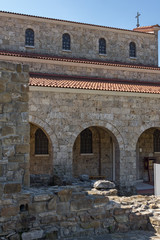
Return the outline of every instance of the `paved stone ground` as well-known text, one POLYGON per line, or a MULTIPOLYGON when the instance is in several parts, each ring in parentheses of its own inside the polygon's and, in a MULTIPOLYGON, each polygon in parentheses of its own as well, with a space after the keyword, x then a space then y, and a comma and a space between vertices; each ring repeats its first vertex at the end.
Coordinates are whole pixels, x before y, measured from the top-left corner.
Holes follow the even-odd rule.
POLYGON ((154 232, 142 231, 129 231, 131 232, 123 233, 117 233, 102 235, 100 236, 88 237, 76 238, 78 237, 72 238, 64 238, 67 240, 160 240, 160 236, 156 235, 154 232))

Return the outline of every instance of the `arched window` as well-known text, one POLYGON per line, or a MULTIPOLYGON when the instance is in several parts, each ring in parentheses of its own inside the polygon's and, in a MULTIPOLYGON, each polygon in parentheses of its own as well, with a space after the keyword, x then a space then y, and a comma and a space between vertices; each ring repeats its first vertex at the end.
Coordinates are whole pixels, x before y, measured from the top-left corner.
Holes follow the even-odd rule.
POLYGON ((34 31, 31 29, 26 29, 25 34, 25 45, 28 46, 34 46, 34 31))
POLYGON ((100 38, 99 41, 99 54, 106 54, 106 40, 104 38, 100 38))
POLYGON ((92 153, 92 133, 88 128, 84 130, 83 130, 80 135, 80 139, 81 149, 80 147, 81 153, 92 153))
POLYGON ((132 57, 136 57, 136 44, 134 42, 130 42, 129 47, 129 56, 132 57))
POLYGON ((35 133, 35 154, 48 154, 48 139, 44 132, 39 128, 38 128, 35 133))
POLYGON ((160 152, 160 130, 156 129, 154 132, 154 152, 160 152))
POLYGON ((66 34, 63 34, 62 39, 62 49, 65 50, 70 50, 70 35, 68 33, 64 33, 66 34))

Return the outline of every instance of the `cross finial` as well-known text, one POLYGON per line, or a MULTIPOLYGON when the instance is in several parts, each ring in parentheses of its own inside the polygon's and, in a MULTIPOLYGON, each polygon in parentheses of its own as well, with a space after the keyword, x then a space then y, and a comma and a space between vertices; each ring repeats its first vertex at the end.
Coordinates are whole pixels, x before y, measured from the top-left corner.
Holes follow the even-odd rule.
POLYGON ((137 16, 134 18, 137 18, 137 25, 135 26, 139 27, 140 26, 139 21, 139 16, 142 15, 138 12, 137 11, 137 16))

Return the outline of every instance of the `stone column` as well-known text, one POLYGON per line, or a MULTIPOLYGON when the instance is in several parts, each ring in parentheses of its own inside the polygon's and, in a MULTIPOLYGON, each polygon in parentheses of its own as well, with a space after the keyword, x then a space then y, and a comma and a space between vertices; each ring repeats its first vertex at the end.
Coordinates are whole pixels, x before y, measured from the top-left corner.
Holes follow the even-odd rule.
POLYGON ((28 92, 29 74, 29 70, 28 66, 19 64, 15 64, 8 62, 0 62, 0 194, 7 193, 13 193, 21 191, 21 186, 29 186, 29 133, 28 108, 28 92))

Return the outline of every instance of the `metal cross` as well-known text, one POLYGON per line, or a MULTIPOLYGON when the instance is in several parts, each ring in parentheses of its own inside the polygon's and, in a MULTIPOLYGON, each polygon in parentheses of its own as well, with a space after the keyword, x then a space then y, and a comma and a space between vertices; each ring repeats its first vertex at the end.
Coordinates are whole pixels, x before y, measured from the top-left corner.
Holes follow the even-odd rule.
POLYGON ((140 26, 139 21, 139 16, 142 15, 138 12, 137 11, 137 16, 134 18, 137 18, 137 25, 135 26, 139 27, 140 26))

